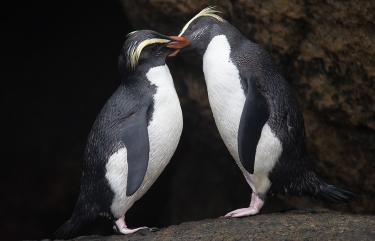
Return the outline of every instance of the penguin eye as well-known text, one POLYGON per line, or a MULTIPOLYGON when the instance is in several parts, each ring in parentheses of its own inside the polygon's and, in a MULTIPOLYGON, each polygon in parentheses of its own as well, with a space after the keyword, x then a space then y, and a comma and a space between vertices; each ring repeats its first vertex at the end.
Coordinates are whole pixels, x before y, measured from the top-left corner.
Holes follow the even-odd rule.
POLYGON ((194 25, 190 25, 187 30, 191 32, 195 31, 196 27, 194 25))
POLYGON ((155 44, 151 46, 151 50, 153 51, 157 51, 159 47, 157 44, 155 44))

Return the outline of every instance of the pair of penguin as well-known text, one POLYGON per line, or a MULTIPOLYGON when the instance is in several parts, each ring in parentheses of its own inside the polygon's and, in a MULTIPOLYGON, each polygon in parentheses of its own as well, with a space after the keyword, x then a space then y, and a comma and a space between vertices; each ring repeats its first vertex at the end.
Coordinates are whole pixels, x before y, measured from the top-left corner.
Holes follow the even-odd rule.
POLYGON ((146 227, 132 229, 128 228, 124 218, 127 211, 152 185, 170 160, 179 142, 183 124, 181 109, 170 72, 165 62, 167 57, 176 55, 178 51, 193 51, 203 59, 203 70, 207 87, 209 101, 218 130, 225 144, 253 191, 249 207, 238 209, 228 213, 225 217, 240 217, 258 214, 263 206, 267 193, 276 193, 298 195, 308 195, 336 202, 347 201, 353 193, 328 184, 314 173, 311 160, 306 152, 304 123, 302 114, 286 80, 279 74, 267 52, 260 46, 244 37, 238 30, 218 15, 212 6, 204 9, 191 19, 183 28, 179 36, 166 36, 153 31, 144 30, 131 33, 125 43, 119 59, 119 67, 122 81, 118 88, 102 109, 95 122, 89 135, 85 155, 80 194, 71 218, 56 232, 56 237, 67 238, 76 235, 80 227, 99 216, 105 216, 114 221, 116 230, 124 234, 130 234, 146 227))

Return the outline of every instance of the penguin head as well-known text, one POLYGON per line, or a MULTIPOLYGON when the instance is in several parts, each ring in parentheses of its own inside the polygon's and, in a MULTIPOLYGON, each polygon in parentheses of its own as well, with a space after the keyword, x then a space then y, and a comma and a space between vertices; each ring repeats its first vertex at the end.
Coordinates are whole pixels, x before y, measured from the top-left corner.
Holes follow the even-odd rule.
POLYGON ((219 11, 214 8, 215 7, 210 6, 202 10, 187 22, 180 32, 179 37, 186 37, 190 41, 190 45, 182 50, 185 51, 194 50, 195 52, 203 54, 212 38, 220 34, 222 30, 221 29, 220 25, 226 21, 218 15, 219 11))
POLYGON ((129 33, 121 51, 119 58, 119 67, 121 72, 131 72, 140 67, 141 66, 146 65, 150 67, 153 67, 165 64, 165 61, 168 56, 175 56, 180 49, 183 48, 189 44, 189 42, 185 37, 177 36, 167 36, 151 30, 140 30, 129 33))

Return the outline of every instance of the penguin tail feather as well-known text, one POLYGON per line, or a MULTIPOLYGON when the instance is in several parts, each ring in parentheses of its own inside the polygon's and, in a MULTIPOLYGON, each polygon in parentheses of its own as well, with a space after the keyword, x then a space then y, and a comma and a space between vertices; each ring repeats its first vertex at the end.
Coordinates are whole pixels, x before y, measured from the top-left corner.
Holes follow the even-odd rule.
POLYGON ((68 220, 61 226, 59 227, 53 235, 55 239, 69 239, 74 237, 78 235, 81 229, 87 222, 83 219, 76 217, 73 216, 68 220))
POLYGON ((304 183, 304 192, 306 192, 314 197, 330 202, 335 203, 339 203, 348 202, 354 198, 355 194, 349 191, 335 186, 327 183, 313 172, 309 172, 308 174, 303 177, 304 181, 301 183, 304 183))
POLYGON ((96 219, 96 215, 94 212, 90 212, 87 210, 81 209, 82 205, 78 205, 82 202, 79 200, 76 206, 70 219, 68 220, 56 230, 53 236, 56 239, 69 239, 75 237, 79 235, 81 230, 87 225, 94 221, 96 219), (91 213, 92 215, 89 214, 91 213))
POLYGON ((337 203, 348 202, 354 198, 355 196, 355 194, 347 190, 337 187, 336 186, 324 183, 321 187, 319 192, 318 195, 320 198, 328 201, 333 203, 337 203))

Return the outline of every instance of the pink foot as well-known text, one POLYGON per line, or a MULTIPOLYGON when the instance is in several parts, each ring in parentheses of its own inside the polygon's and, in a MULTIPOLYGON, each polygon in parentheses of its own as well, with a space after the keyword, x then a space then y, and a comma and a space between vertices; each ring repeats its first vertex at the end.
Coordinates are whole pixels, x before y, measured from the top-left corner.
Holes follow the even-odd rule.
POLYGON ((147 229, 149 227, 141 227, 133 229, 130 229, 126 227, 124 227, 120 229, 117 230, 121 233, 125 235, 127 234, 131 234, 143 229, 147 229))
POLYGON ((232 211, 225 215, 225 217, 229 218, 232 217, 242 217, 247 216, 254 215, 260 212, 256 209, 252 207, 247 207, 249 208, 243 208, 232 211))
POLYGON ((229 218, 234 217, 241 217, 253 215, 258 214, 262 207, 264 203, 264 201, 263 200, 259 198, 259 196, 254 193, 252 195, 250 206, 247 208, 243 208, 232 211, 226 214, 225 217, 229 218))
POLYGON ((116 220, 115 224, 117 228, 117 231, 121 233, 126 235, 127 234, 131 234, 136 232, 142 229, 148 229, 148 227, 141 227, 133 229, 129 229, 126 225, 124 218, 125 217, 122 217, 117 220, 116 220))

